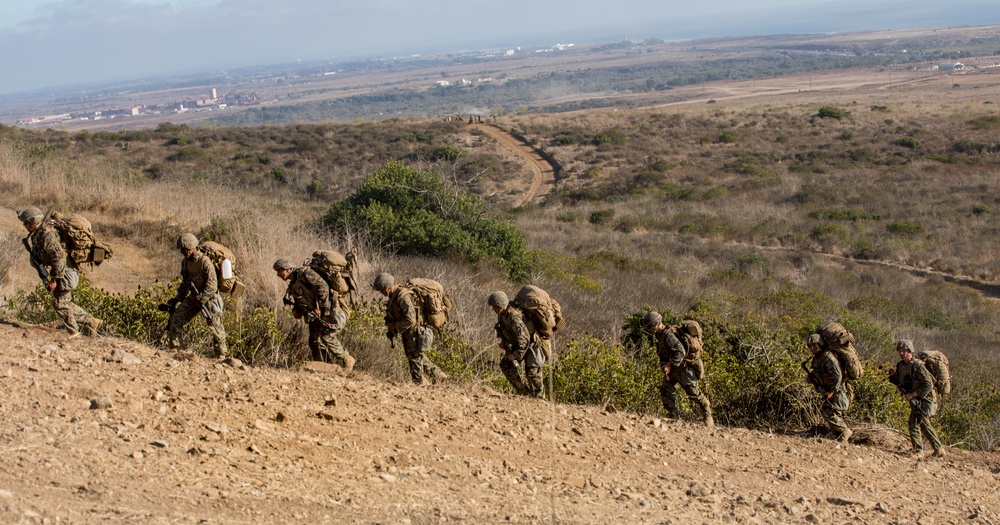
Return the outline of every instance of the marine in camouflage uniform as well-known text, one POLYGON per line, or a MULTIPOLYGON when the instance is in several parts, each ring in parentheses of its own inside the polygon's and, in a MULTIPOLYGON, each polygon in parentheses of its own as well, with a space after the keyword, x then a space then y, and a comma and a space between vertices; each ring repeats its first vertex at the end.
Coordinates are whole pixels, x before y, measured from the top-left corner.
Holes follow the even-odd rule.
POLYGON ((486 302, 497 315, 496 333, 500 339, 499 344, 506 354, 500 363, 501 370, 506 378, 519 394, 539 398, 544 397, 544 386, 541 369, 545 361, 544 349, 538 344, 532 341, 531 334, 521 310, 509 302, 507 295, 500 291, 491 293, 486 302), (517 366, 517 362, 523 362, 527 384, 522 380, 517 366))
POLYGON ((396 285, 394 277, 388 273, 379 273, 371 284, 372 288, 388 298, 385 319, 387 334, 391 341, 398 336, 402 341, 411 378, 415 384, 422 385, 429 383, 428 376, 437 381, 447 379, 447 375, 424 354, 432 347, 434 338, 433 329, 421 323, 421 315, 414 299, 414 292, 407 287, 396 285))
POLYGON ((33 264, 38 264, 45 268, 48 274, 45 284, 48 291, 52 294, 54 308, 72 338, 80 334, 80 325, 82 323, 88 335, 96 335, 101 320, 93 316, 72 301, 72 292, 80 281, 77 270, 67 265, 67 254, 61 243, 61 237, 56 229, 43 223, 44 215, 38 208, 30 207, 18 212, 18 217, 29 234, 28 238, 33 264))
POLYGON ((309 330, 308 344, 313 361, 332 362, 333 357, 338 359, 346 371, 351 372, 356 361, 346 350, 336 336, 336 331, 341 330, 346 326, 346 313, 336 306, 336 302, 332 300, 328 283, 318 273, 307 266, 296 267, 290 259, 283 258, 275 261, 273 268, 279 278, 288 282, 284 300, 285 304, 291 305, 296 319, 306 316, 309 330))
POLYGON ((218 290, 216 270, 210 258, 197 249, 198 240, 192 233, 185 233, 178 238, 176 246, 184 256, 181 267, 182 281, 174 298, 170 299, 168 303, 173 311, 168 322, 168 347, 177 349, 181 346, 180 339, 184 326, 199 314, 204 317, 213 339, 213 357, 224 357, 228 351, 225 331, 222 320, 223 302, 218 290))
POLYGON ((923 437, 927 438, 933 448, 935 457, 943 457, 945 453, 941 443, 931 423, 931 419, 937 412, 937 399, 932 377, 921 360, 914 358, 914 347, 911 340, 900 340, 897 344, 897 350, 900 360, 897 364, 895 373, 890 376, 890 382, 895 384, 910 406, 911 411, 908 420, 908 426, 909 434, 915 453, 920 454, 923 449, 923 437))
POLYGON ((654 334, 659 362, 664 378, 659 390, 664 408, 671 419, 681 419, 676 397, 676 385, 680 385, 687 395, 692 407, 696 411, 700 408, 706 426, 715 427, 709 399, 699 389, 698 382, 704 370, 704 363, 700 358, 693 362, 686 362, 687 351, 675 334, 662 323, 662 316, 654 310, 645 315, 642 322, 645 328, 654 334))
POLYGON ((813 356, 811 366, 812 372, 806 379, 823 398, 821 413, 833 432, 837 434, 839 441, 846 442, 853 433, 847 426, 842 416, 850 408, 850 399, 843 382, 843 374, 837 357, 830 350, 824 350, 822 337, 818 334, 811 334, 806 341, 809 349, 813 356))

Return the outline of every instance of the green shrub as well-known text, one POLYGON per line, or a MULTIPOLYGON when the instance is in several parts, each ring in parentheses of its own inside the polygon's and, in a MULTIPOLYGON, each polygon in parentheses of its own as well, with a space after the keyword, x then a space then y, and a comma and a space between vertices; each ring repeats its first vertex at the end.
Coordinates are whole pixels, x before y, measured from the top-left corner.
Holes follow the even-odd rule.
POLYGON ((847 115, 846 110, 839 108, 831 106, 822 106, 818 112, 818 116, 822 118, 833 118, 839 120, 843 120, 847 115))
POLYGON ((419 160, 430 161, 455 161, 461 158, 468 156, 468 152, 458 146, 445 145, 443 146, 426 146, 418 149, 414 157, 419 160))
POLYGON ((737 142, 738 136, 735 132, 727 130, 721 133, 717 138, 717 142, 727 144, 732 144, 737 142))
POLYGON ((399 254, 438 257, 446 253, 457 253, 472 262, 491 258, 511 279, 524 280, 532 267, 524 236, 513 223, 492 216, 486 209, 479 197, 461 192, 450 185, 436 171, 411 169, 399 161, 389 161, 384 168, 375 172, 348 198, 332 205, 324 219, 325 225, 336 230, 353 228, 365 230, 385 247, 399 254))
POLYGON ((620 146, 627 144, 628 140, 627 135, 619 129, 609 129, 601 132, 594 136, 593 141, 594 145, 606 145, 604 144, 620 146))
POLYGON ((592 212, 589 217, 588 220, 591 224, 600 225, 609 223, 613 218, 614 216, 614 211, 610 209, 603 210, 597 210, 592 212))
POLYGON ((917 149, 919 146, 919 142, 913 137, 903 137, 894 142, 896 145, 910 149, 917 149))
POLYGON ((924 234, 925 230, 921 225, 900 221, 895 221, 886 225, 887 232, 891 234, 903 237, 912 237, 924 234))
POLYGON ((978 204, 973 207, 973 214, 978 215, 991 215, 995 213, 995 209, 991 206, 983 204, 978 204))
POLYGON ((989 130, 996 129, 1000 129, 1000 116, 991 115, 974 118, 966 122, 978 129, 989 130))
POLYGON ((554 140, 556 144, 563 145, 571 145, 579 143, 579 137, 573 134, 562 134, 556 136, 554 140))
POLYGON ((876 221, 881 220, 881 215, 859 210, 845 209, 821 209, 809 212, 808 217, 823 220, 830 220, 849 221, 854 222, 864 220, 871 220, 876 221))

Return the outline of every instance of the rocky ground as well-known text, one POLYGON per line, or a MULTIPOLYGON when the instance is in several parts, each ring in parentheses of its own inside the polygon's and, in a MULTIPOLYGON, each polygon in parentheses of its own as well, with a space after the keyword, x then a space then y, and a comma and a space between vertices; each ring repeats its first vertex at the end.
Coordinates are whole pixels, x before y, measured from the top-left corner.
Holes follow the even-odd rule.
POLYGON ((477 384, 448 384, 425 387, 387 383, 356 371, 346 377, 338 367, 316 364, 288 370, 253 367, 153 349, 115 338, 66 338, 63 331, 3 321, 0 330, 0 523, 583 523, 1000 523, 1000 454, 949 449, 946 459, 913 458, 902 435, 894 431, 869 429, 856 432, 854 444, 733 428, 716 428, 501 395, 477 384))

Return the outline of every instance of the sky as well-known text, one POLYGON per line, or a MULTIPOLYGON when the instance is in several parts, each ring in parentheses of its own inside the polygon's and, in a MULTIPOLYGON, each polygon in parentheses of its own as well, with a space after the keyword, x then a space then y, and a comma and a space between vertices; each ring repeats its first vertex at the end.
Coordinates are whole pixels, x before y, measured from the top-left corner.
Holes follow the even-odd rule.
POLYGON ((63 86, 306 60, 339 59, 363 56, 390 56, 477 48, 552 45, 558 43, 597 43, 654 38, 668 40, 760 34, 837 32, 951 25, 986 25, 1000 23, 1000 3, 996 0, 749 0, 717 0, 713 2, 626 0, 67 0, 7 0, 0 3, 0 95, 43 90, 63 86))

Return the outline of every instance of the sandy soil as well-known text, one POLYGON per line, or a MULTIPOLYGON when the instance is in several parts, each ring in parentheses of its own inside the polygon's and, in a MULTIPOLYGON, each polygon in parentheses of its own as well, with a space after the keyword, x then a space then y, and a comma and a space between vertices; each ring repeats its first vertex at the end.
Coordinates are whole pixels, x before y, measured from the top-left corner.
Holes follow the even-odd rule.
POLYGON ((426 387, 387 383, 357 371, 345 377, 336 366, 316 365, 290 370, 258 368, 158 350, 112 338, 67 340, 62 331, 0 322, 0 370, 0 523, 593 523, 1000 523, 1000 454, 950 450, 947 459, 913 458, 902 435, 883 429, 859 429, 849 446, 814 437, 773 434, 734 428, 708 429, 699 425, 500 395, 480 385, 449 384, 426 387))

